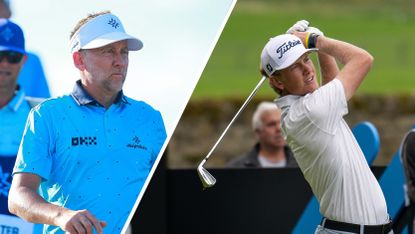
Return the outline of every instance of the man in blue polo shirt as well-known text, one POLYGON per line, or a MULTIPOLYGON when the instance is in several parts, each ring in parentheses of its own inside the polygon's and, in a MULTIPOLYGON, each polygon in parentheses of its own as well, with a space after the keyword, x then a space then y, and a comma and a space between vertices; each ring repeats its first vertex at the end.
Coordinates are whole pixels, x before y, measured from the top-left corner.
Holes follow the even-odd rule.
POLYGON ((71 35, 71 50, 75 67, 80 71, 81 79, 77 81, 71 94, 46 101, 32 110, 30 113, 14 170, 9 199, 9 210, 28 221, 45 224, 44 232, 61 233, 65 232, 74 233, 102 233, 105 227, 105 233, 120 233, 160 150, 166 138, 164 124, 160 113, 144 102, 136 101, 124 96, 122 89, 128 66, 128 53, 142 48, 142 41, 125 33, 122 23, 117 17, 108 11, 90 15, 78 23, 71 35))
POLYGON ((25 96, 25 90, 17 84, 18 77, 27 58, 23 31, 18 25, 7 19, 0 19, 0 228, 0 233, 32 233, 33 229, 33 224, 25 221, 9 213, 7 207, 7 203, 10 186, 12 179, 11 175, 27 118, 30 109, 35 103, 35 99, 25 96))

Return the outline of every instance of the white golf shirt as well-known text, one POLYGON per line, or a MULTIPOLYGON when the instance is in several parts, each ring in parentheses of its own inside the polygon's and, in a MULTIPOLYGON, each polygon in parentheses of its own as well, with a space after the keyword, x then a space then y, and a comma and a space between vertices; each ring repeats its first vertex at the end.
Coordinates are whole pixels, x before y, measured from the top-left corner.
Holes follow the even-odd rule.
POLYGON ((292 150, 301 170, 312 189, 320 204, 320 211, 323 216, 329 219, 350 223, 370 225, 383 224, 387 222, 388 218, 386 202, 379 184, 369 167, 361 150, 353 134, 343 118, 348 112, 346 99, 343 84, 339 80, 335 79, 306 96, 298 96, 290 95, 279 98, 275 103, 282 109, 281 124, 282 132, 292 150))

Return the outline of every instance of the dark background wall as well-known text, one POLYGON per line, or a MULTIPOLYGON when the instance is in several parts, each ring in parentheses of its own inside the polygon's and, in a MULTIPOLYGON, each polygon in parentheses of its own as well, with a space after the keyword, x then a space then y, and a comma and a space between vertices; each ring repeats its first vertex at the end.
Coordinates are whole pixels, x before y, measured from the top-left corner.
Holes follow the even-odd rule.
MULTIPOLYGON (((176 234, 196 233, 200 234, 209 233, 237 233, 241 234, 264 233, 290 233, 308 202, 312 194, 299 169, 286 168, 280 169, 208 169, 217 180, 217 185, 204 191, 195 169, 166 169, 165 162, 161 162, 144 196, 132 221, 133 233, 176 234)), ((384 168, 379 166, 372 169, 378 177, 384 168)), ((304 233, 313 233, 313 231, 304 233)))

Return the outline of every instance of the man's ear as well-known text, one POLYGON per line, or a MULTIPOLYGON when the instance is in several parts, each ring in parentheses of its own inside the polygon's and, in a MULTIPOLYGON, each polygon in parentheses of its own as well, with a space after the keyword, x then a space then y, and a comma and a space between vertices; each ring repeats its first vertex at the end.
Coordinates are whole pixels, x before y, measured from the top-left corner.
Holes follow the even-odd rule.
POLYGON ((83 57, 84 55, 79 51, 75 51, 77 52, 74 52, 72 56, 73 56, 73 60, 75 67, 79 69, 81 71, 85 70, 85 65, 83 61, 83 57))
POLYGON ((278 79, 276 78, 278 77, 273 76, 269 78, 269 83, 272 87, 276 87, 277 89, 282 90, 284 89, 284 84, 278 79))

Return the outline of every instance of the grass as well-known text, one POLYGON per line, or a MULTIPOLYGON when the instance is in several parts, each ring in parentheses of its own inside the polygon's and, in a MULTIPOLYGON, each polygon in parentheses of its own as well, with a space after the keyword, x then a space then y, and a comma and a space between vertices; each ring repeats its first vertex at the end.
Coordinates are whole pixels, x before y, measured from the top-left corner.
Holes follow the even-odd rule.
MULTIPOLYGON (((214 99, 246 97, 252 90, 260 79, 258 70, 260 53, 267 40, 271 37, 284 32, 297 20, 306 19, 323 31, 327 36, 346 41, 366 49, 376 58, 372 70, 358 91, 358 93, 381 95, 396 94, 413 94, 415 83, 412 78, 415 74, 413 67, 415 63, 415 43, 413 37, 415 33, 415 2, 403 0, 399 1, 387 1, 371 0, 361 1, 353 0, 348 2, 323 0, 305 1, 296 0, 292 1, 259 0, 255 1, 239 0, 234 9, 216 46, 192 96, 192 100, 203 99, 214 99)), ((271 89, 262 87, 257 95, 264 97, 271 97, 275 96, 271 89)))

